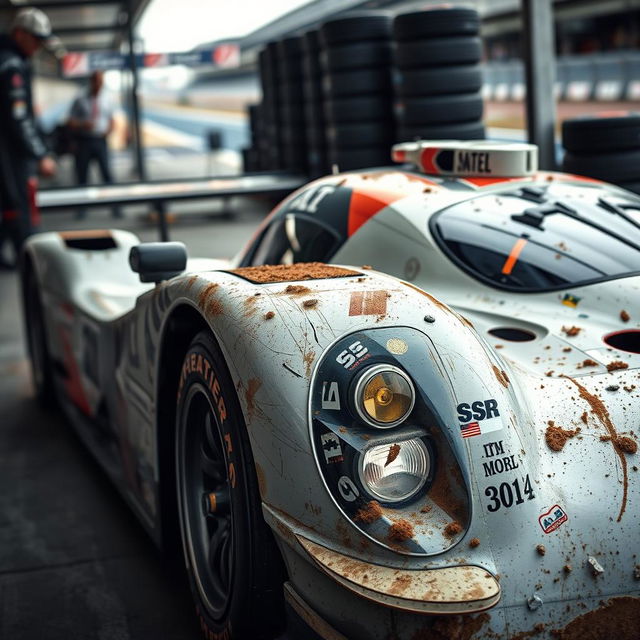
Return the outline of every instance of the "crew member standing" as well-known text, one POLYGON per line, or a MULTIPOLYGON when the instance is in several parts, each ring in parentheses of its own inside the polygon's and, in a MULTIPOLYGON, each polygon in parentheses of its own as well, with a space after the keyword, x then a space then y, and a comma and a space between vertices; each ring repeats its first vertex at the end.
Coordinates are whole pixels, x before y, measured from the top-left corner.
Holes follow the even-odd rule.
MULTIPOLYGON (((0 125, 2 129, 0 136, 0 206, 2 210, 2 224, 0 228, 0 248, 7 237, 12 241, 17 256, 21 246, 26 238, 37 230, 40 221, 35 199, 37 184, 33 169, 36 164, 40 175, 51 176, 56 172, 56 163, 48 154, 48 150, 37 129, 33 113, 30 58, 41 48, 52 35, 50 21, 42 11, 34 8, 25 8, 16 15, 9 35, 0 35, 0 125)), ((0 265, 14 267, 14 260, 7 262, 0 257, 0 265)))
MULTIPOLYGON (((88 92, 76 98, 71 108, 68 124, 74 133, 76 147, 75 152, 75 164, 77 183, 82 186, 88 184, 88 172, 91 161, 95 160, 98 164, 104 183, 113 184, 113 178, 110 166, 107 138, 113 129, 114 123, 114 107, 108 95, 102 90, 104 81, 103 71, 96 71, 91 74, 88 92)), ((118 208, 113 208, 113 217, 121 217, 121 212, 118 208)), ((86 210, 78 210, 78 217, 85 217, 86 210)))

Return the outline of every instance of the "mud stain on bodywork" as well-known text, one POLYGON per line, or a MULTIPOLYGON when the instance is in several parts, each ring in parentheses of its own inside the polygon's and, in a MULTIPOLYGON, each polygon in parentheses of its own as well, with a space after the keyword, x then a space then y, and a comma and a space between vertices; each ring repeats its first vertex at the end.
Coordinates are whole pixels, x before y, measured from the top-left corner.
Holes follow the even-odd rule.
POLYGON ((198 305, 206 315, 219 315, 224 312, 221 302, 216 297, 216 293, 219 287, 218 283, 210 283, 202 289, 198 295, 198 305))
POLYGON ((567 624, 564 628, 552 631, 552 635, 559 640, 583 640, 599 638, 609 638, 617 640, 637 640, 640 636, 640 598, 627 596, 611 598, 599 608, 588 612, 576 618, 567 624))
POLYGON ((574 384, 578 389, 580 395, 589 405, 592 411, 607 430, 613 445, 614 451, 620 460, 623 472, 623 496, 617 521, 620 522, 626 509, 628 490, 628 476, 627 461, 624 453, 615 446, 615 443, 619 438, 617 431, 611 420, 608 410, 601 399, 597 396, 591 393, 577 381, 569 376, 563 376, 568 380, 574 384))
POLYGON ((310 350, 305 353, 303 359, 306 368, 305 371, 306 377, 309 378, 311 374, 312 366, 316 355, 314 350, 310 350))
POLYGON ((411 523, 404 519, 399 519, 392 524, 389 528, 388 535, 389 540, 397 542, 402 542, 413 538, 414 534, 414 528, 411 523))
POLYGON ((490 618, 488 614, 484 613, 477 616, 444 616, 435 618, 432 626, 418 631, 412 638, 412 640, 472 640, 485 624, 489 622, 490 618))
POLYGON ((354 517, 355 522, 356 521, 362 522, 366 524, 370 524, 382 517, 383 513, 381 506, 376 500, 372 500, 359 509, 354 517))
POLYGON ((496 365, 492 365, 493 372, 498 381, 506 388, 509 386, 510 381, 505 371, 500 369, 496 365))
POLYGON ((245 394, 245 398, 247 406, 249 416, 252 416, 256 409, 254 399, 256 394, 262 383, 258 378, 252 378, 248 381, 247 388, 245 394))
POLYGON ((580 432, 579 428, 575 430, 567 430, 555 425, 554 421, 550 420, 545 433, 545 439, 548 447, 553 451, 561 451, 569 438, 572 438, 580 432))
POLYGON ((283 292, 285 294, 294 296, 299 295, 303 295, 311 292, 310 288, 303 285, 288 285, 283 292))
POLYGON ((266 265, 254 267, 243 267, 231 270, 229 272, 257 284, 262 284, 293 281, 335 278, 360 275, 359 272, 317 262, 299 263, 289 265, 266 265))
POLYGON ((256 474, 260 495, 263 500, 265 500, 267 495, 267 486, 266 477, 263 469, 261 465, 256 462, 255 465, 256 474))

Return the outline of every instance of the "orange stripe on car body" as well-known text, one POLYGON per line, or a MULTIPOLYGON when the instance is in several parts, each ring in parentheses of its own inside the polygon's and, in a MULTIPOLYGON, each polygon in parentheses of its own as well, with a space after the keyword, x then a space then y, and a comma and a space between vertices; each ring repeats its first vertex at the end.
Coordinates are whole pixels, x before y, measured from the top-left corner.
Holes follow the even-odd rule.
POLYGON ((501 272, 505 275, 510 275, 524 247, 527 243, 527 240, 523 238, 519 238, 514 245, 511 250, 510 254, 505 262, 501 272))

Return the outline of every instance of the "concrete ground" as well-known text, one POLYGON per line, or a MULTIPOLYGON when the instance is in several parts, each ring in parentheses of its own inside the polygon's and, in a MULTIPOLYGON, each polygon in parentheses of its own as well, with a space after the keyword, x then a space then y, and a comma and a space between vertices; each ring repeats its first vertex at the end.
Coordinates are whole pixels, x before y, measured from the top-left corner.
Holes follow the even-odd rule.
MULTIPOLYGON (((34 401, 22 331, 17 274, 0 270, 0 472, 0 638, 10 640, 109 640, 168 639, 194 640, 200 637, 187 587, 167 569, 143 529, 60 414, 44 412, 34 401)), ((175 208, 178 215, 171 229, 173 238, 185 241, 192 256, 229 257, 241 248, 272 203, 238 198, 227 203, 209 202, 175 208)), ((113 226, 109 210, 92 212, 80 225, 72 213, 49 214, 43 218, 43 230, 113 226)), ((157 240, 156 228, 149 224, 145 210, 128 209, 116 226, 134 231, 144 240, 157 240)))

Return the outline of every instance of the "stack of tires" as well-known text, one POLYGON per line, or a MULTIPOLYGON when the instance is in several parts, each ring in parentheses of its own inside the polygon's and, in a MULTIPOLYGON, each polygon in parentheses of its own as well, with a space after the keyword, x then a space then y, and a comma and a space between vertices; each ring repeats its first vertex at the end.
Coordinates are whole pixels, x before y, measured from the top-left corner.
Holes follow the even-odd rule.
POLYGON ((479 63, 481 58, 480 22, 478 12, 470 8, 437 8, 396 15, 393 25, 393 35, 395 43, 395 67, 394 80, 396 99, 395 105, 398 128, 398 141, 409 141, 417 139, 482 139, 486 136, 482 121, 483 103, 481 93, 482 75, 479 63))
POLYGON ((282 136, 282 148, 284 160, 283 168, 288 170, 306 173, 308 168, 308 159, 304 105, 303 83, 304 73, 302 64, 303 46, 303 36, 287 37, 277 42, 278 64, 280 79, 279 95, 280 99, 280 107, 278 123, 282 136))
POLYGON ((280 111, 280 97, 279 92, 280 76, 277 61, 277 42, 271 42, 259 53, 259 70, 263 97, 262 102, 262 117, 263 125, 262 134, 263 138, 258 141, 259 147, 264 148, 261 168, 265 170, 274 170, 281 169, 284 164, 282 139, 278 118, 280 111))
POLYGON ((627 189, 640 193, 640 113, 626 113, 608 117, 583 117, 564 121, 562 125, 562 141, 565 152, 562 165, 563 171, 595 178, 616 184, 627 189))
POLYGON ((303 51, 302 64, 304 72, 303 87, 304 110, 306 129, 306 139, 309 158, 309 175, 313 178, 326 174, 330 171, 327 152, 326 127, 323 105, 322 70, 319 59, 321 46, 318 29, 304 33, 302 45, 303 51))
POLYGON ((320 29, 321 53, 320 57, 323 71, 323 90, 329 163, 343 170, 390 164, 391 147, 395 140, 395 126, 393 115, 391 18, 388 14, 379 12, 361 12, 348 15, 325 22, 320 29))
POLYGON ((268 168, 268 161, 267 150, 265 147, 266 136, 264 130, 264 124, 262 114, 263 104, 256 104, 247 106, 247 117, 249 124, 251 145, 242 150, 244 172, 260 171, 263 168, 268 168))

